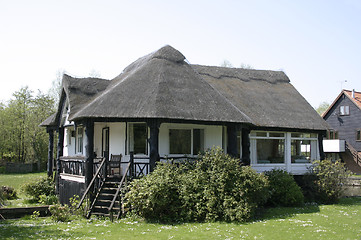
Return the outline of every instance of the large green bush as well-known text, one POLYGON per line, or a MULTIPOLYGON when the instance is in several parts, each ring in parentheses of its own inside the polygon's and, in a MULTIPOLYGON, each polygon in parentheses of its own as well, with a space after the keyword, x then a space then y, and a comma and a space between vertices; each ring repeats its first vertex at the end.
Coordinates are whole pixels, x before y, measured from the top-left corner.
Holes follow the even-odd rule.
POLYGON ((178 220, 181 205, 178 188, 181 183, 179 181, 179 176, 181 173, 181 169, 174 164, 159 163, 154 171, 141 179, 135 180, 131 183, 130 190, 126 196, 126 201, 131 207, 133 212, 144 218, 153 220, 157 219, 161 221, 167 221, 178 220))
POLYGON ((130 190, 126 196, 128 204, 134 212, 144 218, 163 221, 174 221, 178 220, 189 221, 214 221, 218 220, 233 221, 244 221, 250 218, 254 213, 257 207, 265 202, 268 196, 267 186, 268 182, 264 175, 258 174, 249 167, 242 167, 238 159, 234 159, 223 153, 221 149, 217 148, 213 148, 202 155, 201 159, 193 163, 180 164, 180 167, 173 164, 158 164, 156 170, 152 173, 141 179, 134 181, 131 185, 130 190))
POLYGON ((305 193, 305 195, 313 197, 312 201, 313 200, 322 203, 336 203, 340 199, 343 190, 343 186, 346 182, 348 177, 350 176, 350 172, 345 168, 344 164, 339 161, 333 162, 329 160, 324 160, 320 161, 314 161, 309 174, 305 175, 304 179, 308 186, 307 190, 310 191, 305 193))
POLYGON ((44 196, 51 196, 55 195, 55 185, 51 178, 46 177, 42 177, 25 184, 23 187, 24 190, 27 195, 31 196, 34 201, 38 202, 42 199, 44 199, 44 196))
POLYGON ((292 175, 285 171, 277 169, 273 169, 273 170, 265 172, 265 174, 269 181, 270 197, 267 202, 267 205, 272 206, 283 206, 287 207, 296 206, 301 206, 304 202, 304 197, 301 188, 297 184, 292 175))

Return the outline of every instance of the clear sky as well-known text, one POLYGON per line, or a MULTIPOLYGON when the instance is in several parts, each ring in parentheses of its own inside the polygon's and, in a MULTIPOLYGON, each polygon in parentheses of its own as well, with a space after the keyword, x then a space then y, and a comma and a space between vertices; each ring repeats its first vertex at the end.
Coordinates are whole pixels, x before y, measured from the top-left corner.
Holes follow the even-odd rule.
POLYGON ((0 74, 1 80, 0 99, 5 100, 9 99, 14 91, 26 86, 35 91, 39 89, 45 92, 49 89, 59 70, 64 70, 72 76, 87 77, 93 71, 99 72, 102 78, 111 79, 120 74, 125 67, 135 60, 168 44, 182 52, 191 64, 219 65, 226 59, 236 67, 246 63, 256 69, 281 70, 286 73, 297 90, 315 107, 324 101, 332 102, 343 88, 361 90, 361 1, 355 0, 273 0, 218 0, 147 1, 77 0, 22 0, 0 0, 0 74))

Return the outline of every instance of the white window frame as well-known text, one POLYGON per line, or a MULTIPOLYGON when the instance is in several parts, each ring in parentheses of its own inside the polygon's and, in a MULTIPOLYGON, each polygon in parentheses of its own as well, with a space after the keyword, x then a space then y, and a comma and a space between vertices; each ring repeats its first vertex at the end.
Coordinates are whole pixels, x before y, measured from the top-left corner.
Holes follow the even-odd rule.
POLYGON ((84 142, 84 130, 83 126, 79 126, 78 128, 77 126, 76 133, 76 145, 75 143, 76 150, 76 154, 83 154, 84 142))
POLYGON ((287 158, 287 154, 288 150, 287 145, 287 136, 286 132, 260 131, 253 131, 250 133, 251 161, 252 165, 282 165, 286 164, 287 158), (264 140, 284 140, 284 158, 282 163, 258 163, 257 154, 257 139, 264 140), (270 134, 271 133, 283 134, 283 137, 271 137, 270 134), (266 133, 266 136, 256 136, 257 133, 266 133))
POLYGON ((181 154, 176 154, 170 153, 170 137, 168 140, 168 150, 169 156, 179 157, 184 156, 195 156, 199 153, 195 153, 193 152, 194 144, 193 140, 194 138, 194 129, 198 129, 203 130, 203 149, 205 146, 205 128, 199 127, 173 127, 173 126, 168 128, 168 137, 170 133, 170 130, 191 130, 191 149, 190 154, 185 154, 179 153, 181 154))
MULTIPOLYGON (((302 136, 300 137, 292 137, 292 134, 295 134, 293 133, 291 133, 290 138, 290 142, 291 144, 292 140, 309 140, 310 142, 310 148, 311 146, 310 153, 310 161, 306 163, 291 163, 294 164, 309 164, 311 163, 319 157, 317 157, 318 153, 318 140, 317 135, 313 137, 312 138, 312 134, 314 133, 294 133, 296 134, 302 134, 302 135, 306 134, 310 134, 311 136, 309 137, 302 136)), ((292 154, 291 149, 291 145, 290 148, 290 157, 292 154)))
MULTIPOLYGON (((131 136, 135 134, 133 133, 131 133, 131 129, 130 125, 141 124, 146 124, 146 153, 133 153, 136 155, 144 156, 148 156, 149 154, 149 145, 148 140, 150 136, 149 137, 150 132, 148 127, 146 123, 147 122, 128 122, 127 125, 127 154, 129 155, 131 151, 131 143, 132 138, 131 136)), ((134 139, 133 140, 133 150, 134 148, 134 139)), ((134 136, 132 137, 134 138, 134 136)))
POLYGON ((341 107, 340 105, 339 111, 340 109, 340 114, 341 116, 345 116, 350 115, 350 113, 349 106, 347 105, 342 105, 341 107))

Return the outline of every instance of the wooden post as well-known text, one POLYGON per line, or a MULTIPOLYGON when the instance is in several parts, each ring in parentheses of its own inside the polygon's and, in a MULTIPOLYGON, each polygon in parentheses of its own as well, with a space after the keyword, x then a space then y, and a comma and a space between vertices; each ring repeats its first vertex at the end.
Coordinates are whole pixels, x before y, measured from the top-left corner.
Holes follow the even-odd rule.
POLYGON ((324 160, 325 158, 325 154, 323 148, 323 140, 324 134, 320 133, 319 132, 318 137, 319 152, 320 154, 320 160, 324 160))
POLYGON ((134 153, 132 150, 130 153, 130 171, 129 173, 131 178, 135 178, 135 173, 136 169, 134 169, 134 153))
POLYGON ((94 145, 94 122, 91 120, 87 120, 85 123, 85 137, 86 135, 85 152, 86 162, 85 183, 87 187, 90 183, 93 177, 93 173, 94 145))
POLYGON ((238 154, 237 151, 237 129, 236 124, 231 123, 233 124, 227 124, 227 154, 231 156, 236 158, 238 154))
POLYGON ((59 127, 58 132, 58 136, 57 153, 57 162, 56 167, 57 165, 56 180, 56 190, 59 195, 59 189, 60 177, 61 165, 60 161, 60 157, 63 156, 64 138, 64 129, 63 127, 59 127))
POLYGON ((47 172, 48 177, 53 177, 53 158, 54 140, 54 130, 50 128, 46 130, 48 131, 49 137, 48 153, 48 157, 47 172))
POLYGON ((244 128, 243 127, 241 136, 242 140, 242 163, 245 165, 250 165, 250 137, 249 139, 250 130, 248 128, 244 128))
POLYGON ((156 163, 160 159, 159 154, 159 131, 160 123, 159 121, 155 119, 152 119, 148 121, 147 124, 150 129, 150 136, 149 141, 150 155, 149 153, 150 161, 150 170, 151 172, 155 169, 156 163))

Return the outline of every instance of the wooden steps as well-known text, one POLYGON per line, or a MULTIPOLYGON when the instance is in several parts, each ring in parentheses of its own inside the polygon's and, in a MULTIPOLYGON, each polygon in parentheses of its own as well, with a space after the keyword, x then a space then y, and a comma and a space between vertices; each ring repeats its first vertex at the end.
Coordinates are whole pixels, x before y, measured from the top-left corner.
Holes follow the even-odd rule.
POLYGON ((122 212, 122 208, 121 197, 124 192, 124 188, 118 195, 120 195, 115 197, 121 181, 120 177, 110 177, 108 176, 105 180, 102 186, 96 196, 93 202, 87 215, 88 219, 92 215, 107 217, 113 218, 114 214, 118 219, 122 212), (111 206, 114 199, 115 199, 111 211, 108 210, 111 206))

